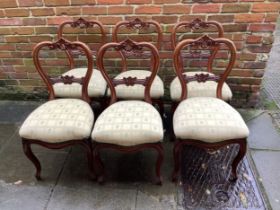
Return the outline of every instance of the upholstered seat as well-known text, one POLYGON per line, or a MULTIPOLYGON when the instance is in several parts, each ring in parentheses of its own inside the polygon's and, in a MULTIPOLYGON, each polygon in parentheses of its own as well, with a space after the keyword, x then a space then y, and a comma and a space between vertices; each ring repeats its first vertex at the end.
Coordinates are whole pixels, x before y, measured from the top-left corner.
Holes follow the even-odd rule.
POLYGON ((124 146, 132 146, 147 143, 154 143, 162 141, 163 137, 163 129, 162 120, 160 115, 156 109, 150 104, 142 101, 133 101, 123 101, 117 102, 111 105, 100 115, 96 121, 92 134, 92 139, 97 142, 114 144, 124 146))
MULTIPOLYGON (((120 84, 122 85, 117 85, 115 88, 117 97, 123 99, 144 99, 144 92, 145 88, 144 86, 140 84, 136 84, 132 86, 127 86, 124 84, 120 84)), ((159 76, 156 76, 152 84, 150 92, 152 100, 153 99, 157 99, 163 96, 164 94, 164 86, 163 82, 159 76)), ((151 71, 141 70, 130 70, 121 73, 114 78, 115 79, 120 79, 130 77, 135 77, 138 79, 145 79, 145 78, 150 76, 151 75, 151 71)), ((110 90, 108 90, 108 95, 110 95, 110 90)))
POLYGON ((245 123, 239 113, 227 103, 220 99, 208 97, 193 97, 195 98, 190 98, 183 101, 179 104, 174 114, 173 121, 174 131, 175 135, 178 139, 193 140, 198 140, 210 143, 233 139, 238 139, 245 138, 249 135, 249 131, 245 123))
MULTIPOLYGON (((107 84, 100 71, 96 69, 94 69, 88 86, 88 95, 91 97, 102 97, 106 94, 105 93, 107 87, 107 84)), ((65 97, 80 98, 82 93, 82 85, 78 83, 67 84, 61 83, 55 83, 53 86, 55 94, 58 97, 65 97)), ((63 76, 73 76, 77 78, 80 78, 85 76, 87 69, 88 68, 76 68, 71 70, 64 73, 63 76)))
MULTIPOLYGON (((188 83, 187 88, 187 94, 188 98, 195 97, 216 97, 217 83, 218 82, 212 81, 200 82, 196 81, 192 81, 188 83)), ((170 88, 170 94, 172 101, 179 101, 181 96, 181 85, 177 76, 171 83, 170 88)), ((232 96, 232 92, 229 86, 225 83, 223 85, 222 92, 222 96, 223 100, 227 101, 231 100, 232 96)), ((211 75, 215 75, 214 74, 206 72, 197 71, 195 72, 186 72, 183 74, 189 76, 193 76, 196 74, 207 73, 211 75)))
POLYGON ((20 129, 19 133, 22 138, 36 140, 40 140, 46 142, 53 143, 57 143, 72 140, 81 140, 85 139, 89 137, 92 129, 94 118, 94 114, 89 104, 79 99, 55 99, 47 102, 40 106, 31 113, 24 122, 20 129))

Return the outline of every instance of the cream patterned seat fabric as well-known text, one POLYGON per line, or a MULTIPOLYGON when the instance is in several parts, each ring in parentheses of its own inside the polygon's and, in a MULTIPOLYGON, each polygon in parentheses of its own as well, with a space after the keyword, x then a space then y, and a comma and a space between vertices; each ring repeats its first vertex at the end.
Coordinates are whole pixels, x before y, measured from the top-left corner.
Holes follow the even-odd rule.
POLYGON ((81 140, 90 137, 90 132, 91 134, 94 118, 94 114, 89 104, 79 99, 55 99, 47 102, 40 106, 31 113, 24 122, 20 129, 19 133, 22 138, 45 141, 43 142, 56 143, 72 140, 81 140))
MULTIPOLYGON (((192 81, 187 84, 187 94, 188 98, 195 97, 216 97, 217 82, 213 81, 200 82, 200 83, 196 81, 192 81)), ((179 101, 181 96, 181 85, 179 80, 177 76, 171 83, 170 88, 170 94, 172 101, 179 101)), ((227 101, 231 100, 232 96, 232 92, 229 86, 225 83, 223 85, 222 92, 222 96, 223 100, 227 101)), ((189 76, 193 76, 196 74, 207 73, 211 75, 215 75, 214 74, 206 72, 198 71, 194 72, 186 72, 183 74, 189 76)))
MULTIPOLYGON (((136 84, 132 86, 127 86, 123 84, 119 85, 118 84, 115 88, 117 97, 119 98, 126 99, 144 99, 144 92, 145 88, 144 86, 140 84, 136 84)), ((159 76, 156 76, 152 84, 150 92, 151 96, 151 98, 156 99, 161 98, 164 94, 164 86, 163 82, 159 76)), ((150 76, 151 72, 150 71, 142 70, 130 70, 121 73, 114 78, 115 79, 121 79, 124 77, 136 77, 139 79, 145 79, 145 78, 150 76)), ((108 95, 110 95, 110 91, 108 88, 108 95)))
MULTIPOLYGON (((105 95, 106 87, 107 89, 107 84, 100 71, 96 69, 94 69, 88 86, 88 95, 91 97, 101 97, 105 95)), ((59 83, 55 83, 53 86, 55 94, 55 96, 59 97, 80 98, 82 94, 82 85, 78 83, 67 84, 59 83)), ((71 70, 64 73, 63 76, 73 76, 77 78, 80 78, 86 75, 87 68, 76 68, 71 70)))
POLYGON ((249 131, 245 123, 239 113, 232 107, 224 101, 220 99, 209 97, 195 97, 184 100, 180 103, 174 113, 173 122, 175 136, 179 139, 194 140, 199 140, 210 143, 233 139, 245 138, 249 135, 249 131))
POLYGON ((153 143, 162 141, 163 137, 163 129, 162 120, 158 112, 151 104, 141 101, 133 101, 123 101, 117 102, 111 105, 106 109, 101 114, 96 121, 92 134, 92 139, 97 142, 114 144, 124 146, 132 146, 147 143, 153 143))

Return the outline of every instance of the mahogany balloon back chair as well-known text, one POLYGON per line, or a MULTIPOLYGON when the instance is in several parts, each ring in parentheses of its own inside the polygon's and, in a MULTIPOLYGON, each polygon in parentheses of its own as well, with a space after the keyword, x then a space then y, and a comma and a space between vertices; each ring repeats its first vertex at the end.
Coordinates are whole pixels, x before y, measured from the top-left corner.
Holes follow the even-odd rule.
POLYGON ((41 179, 41 165, 39 161, 32 151, 31 145, 36 144, 51 149, 60 149, 68 146, 77 145, 81 145, 85 150, 87 155, 89 168, 91 177, 95 177, 93 166, 92 144, 89 138, 92 130, 94 119, 94 114, 89 104, 90 100, 87 90, 88 84, 93 71, 93 59, 89 48, 83 43, 77 41, 71 42, 61 38, 57 41, 53 42, 45 41, 36 45, 33 50, 33 58, 35 66, 47 87, 49 94, 49 100, 34 110, 23 123, 19 131, 19 134, 22 140, 23 148, 25 154, 36 167, 36 173, 35 177, 39 180, 41 179), (42 61, 46 58, 46 53, 40 60, 40 54, 43 50, 46 52, 63 51, 67 53, 68 51, 79 50, 83 51, 87 59, 87 65, 85 74, 81 77, 75 77, 67 75, 63 75, 58 77, 51 76, 43 68, 42 61), (56 84, 70 85, 76 83, 81 89, 81 99, 57 98, 54 86, 56 84))
MULTIPOLYGON (((101 22, 95 20, 89 21, 82 18, 80 18, 74 21, 66 21, 59 25, 57 36, 58 36, 58 39, 63 38, 68 38, 66 33, 63 33, 68 29, 72 30, 77 29, 76 34, 74 37, 76 40, 80 36, 86 36, 86 40, 91 35, 93 40, 86 44, 91 48, 92 59, 96 57, 98 49, 101 46, 106 42, 106 34, 103 26, 101 22), (89 35, 77 34, 81 30, 97 30, 89 35)), ((102 103, 101 105, 105 105, 103 103, 105 103, 104 98, 107 86, 106 82, 99 70, 95 69, 90 79, 88 87, 88 95, 96 101, 98 101, 102 103)), ((64 73, 63 76, 80 77, 85 75, 87 68, 85 67, 80 68, 75 67, 74 57, 76 57, 83 54, 82 51, 76 50, 68 50, 66 51, 69 62, 69 70, 64 73)), ((69 85, 59 84, 55 84, 53 88, 57 96, 60 97, 81 98, 81 91, 77 84, 69 85)))
POLYGON ((232 164, 232 175, 233 180, 237 180, 237 166, 244 156, 246 152, 246 138, 248 137, 249 131, 245 123, 240 115, 236 110, 223 100, 222 101, 223 95, 222 89, 225 84, 226 79, 233 67, 236 57, 236 48, 232 41, 225 38, 211 38, 205 35, 196 39, 186 39, 177 44, 174 53, 173 59, 177 76, 181 87, 180 102, 173 115, 173 128, 176 139, 174 147, 174 162, 173 181, 177 180, 181 164, 180 161, 182 153, 182 149, 184 145, 190 145, 199 147, 205 149, 218 149, 221 147, 231 144, 239 144, 239 151, 232 164), (194 49, 208 49, 210 48, 215 49, 217 48, 227 50, 229 51, 229 61, 226 66, 224 71, 220 76, 216 76, 209 73, 208 72, 196 74, 190 76, 183 73, 184 68, 182 60, 181 53, 184 49, 191 51, 194 49), (189 84, 193 81, 197 81, 199 85, 207 81, 216 81, 218 85, 216 86, 215 97, 210 97, 202 96, 189 98, 188 93, 189 84))
MULTIPOLYGON (((113 42, 120 42, 123 40, 128 38, 135 41, 146 41, 154 44, 159 51, 162 43, 162 30, 160 25, 158 22, 151 20, 143 21, 138 18, 133 19, 135 20, 129 21, 127 20, 118 22, 115 26, 112 33, 112 38, 113 42)), ((122 72, 115 78, 129 77, 127 76, 143 79, 150 74, 149 70, 150 64, 149 62, 142 61, 137 68, 132 70, 128 70, 127 59, 130 58, 135 58, 135 55, 125 51, 120 51, 120 55, 122 56, 122 72)), ((157 105, 160 109, 160 113, 163 114, 164 110, 163 104, 161 99, 164 95, 164 86, 163 82, 159 76, 156 76, 151 88, 151 96, 153 103, 157 105)), ((144 99, 144 95, 141 91, 137 90, 137 86, 133 87, 134 91, 128 90, 127 91, 128 87, 118 87, 116 90, 117 97, 124 99, 144 99)), ((148 58, 153 57, 149 51, 140 53, 136 58, 137 59, 140 57, 144 58, 148 58)))
POLYGON ((163 159, 163 149, 161 142, 163 139, 163 129, 162 120, 160 114, 152 105, 151 93, 150 95, 153 82, 157 74, 159 66, 159 53, 155 46, 150 43, 144 42, 135 42, 129 39, 127 39, 119 43, 108 43, 102 46, 98 54, 98 66, 107 82, 111 92, 110 104, 101 114, 96 121, 91 137, 92 137, 94 148, 94 159, 99 167, 99 182, 104 182, 104 168, 100 158, 100 150, 105 149, 112 149, 128 153, 149 149, 153 149, 157 151, 158 155, 156 166, 156 172, 157 184, 161 184, 160 170, 163 159), (147 75, 143 78, 130 77, 114 78, 112 80, 105 68, 104 61, 105 53, 110 52, 109 49, 116 51, 121 51, 124 55, 128 53, 137 55, 149 50, 151 53, 152 59, 152 67, 149 75, 147 75), (143 88, 143 100, 124 100, 118 101, 117 91, 117 87, 122 85, 132 87, 135 85, 141 85, 143 88))
MULTIPOLYGON (((212 37, 213 36, 220 38, 224 36, 224 32, 223 28, 221 24, 215 21, 204 21, 198 18, 191 21, 183 21, 176 24, 172 30, 171 35, 171 39, 172 47, 174 51, 179 41, 184 40, 184 36, 186 31, 197 32, 195 33, 187 33, 187 35, 196 36, 202 33, 207 34, 212 37), (178 38, 181 37, 181 39, 178 38)), ((182 51, 180 57, 180 62, 183 62, 184 58, 188 59, 192 57, 193 61, 189 63, 190 67, 192 66, 196 67, 193 71, 185 72, 184 74, 189 76, 193 76, 195 74, 199 74, 204 72, 203 67, 206 67, 206 71, 210 74, 214 76, 216 72, 213 72, 213 65, 216 58, 221 58, 223 55, 222 51, 219 55, 219 46, 213 48, 206 53, 200 52, 199 50, 186 53, 182 51), (204 60, 207 59, 207 62, 204 60)), ((207 81, 200 85, 197 81, 193 81, 189 83, 188 93, 188 97, 207 96, 211 97, 215 97, 215 95, 217 84, 215 81, 207 81)), ((173 106, 173 112, 177 105, 180 100, 181 91, 179 81, 177 76, 172 81, 170 85, 170 94, 173 106)), ((232 92, 229 86, 225 82, 222 89, 223 95, 223 100, 230 101, 232 97, 232 92)))

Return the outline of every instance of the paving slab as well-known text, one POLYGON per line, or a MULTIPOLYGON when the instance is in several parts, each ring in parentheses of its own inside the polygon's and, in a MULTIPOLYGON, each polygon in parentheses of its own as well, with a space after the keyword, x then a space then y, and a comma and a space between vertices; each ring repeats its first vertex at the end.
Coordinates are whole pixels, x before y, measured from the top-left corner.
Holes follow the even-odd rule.
POLYGON ((271 116, 267 113, 263 113, 257 117, 247 122, 250 132, 250 134, 248 138, 249 146, 250 148, 259 149, 261 149, 280 150, 280 135, 274 125, 271 116))
POLYGON ((276 210, 280 209, 280 190, 279 192, 280 186, 280 175, 279 170, 280 172, 280 166, 279 162, 280 158, 280 152, 264 151, 252 150, 251 153, 259 174, 260 178, 258 179, 262 180, 262 182, 269 200, 270 204, 274 210, 276 210))
POLYGON ((4 125, 0 125, 0 152, 6 142, 10 140, 8 139, 11 139, 13 135, 17 132, 18 126, 17 126, 13 124, 2 124, 4 125))
POLYGON ((237 110, 241 115, 243 118, 245 122, 249 121, 257 117, 266 111, 258 109, 237 109, 237 110))
POLYGON ((128 189, 122 189, 103 187, 102 190, 93 186, 90 188, 81 187, 75 189, 61 186, 57 186, 54 191, 51 199, 46 209, 51 210, 69 210, 74 209, 93 210, 91 209, 98 210, 110 210, 108 209, 117 210, 130 210, 135 209, 136 194, 136 190, 128 189))
POLYGON ((38 182, 34 177, 35 169, 32 163, 27 159, 22 150, 21 143, 19 138, 16 134, 10 141, 8 145, 0 152, 0 210, 16 210, 20 209, 25 210, 43 210, 48 201, 50 195, 58 177, 67 156, 66 152, 47 151, 39 147, 34 147, 34 151, 37 155, 42 165, 42 176, 44 180, 38 182))
POLYGON ((7 124, 19 123, 23 121, 29 114, 32 111, 39 106, 42 102, 24 101, 0 101, 0 123, 9 123, 7 124))

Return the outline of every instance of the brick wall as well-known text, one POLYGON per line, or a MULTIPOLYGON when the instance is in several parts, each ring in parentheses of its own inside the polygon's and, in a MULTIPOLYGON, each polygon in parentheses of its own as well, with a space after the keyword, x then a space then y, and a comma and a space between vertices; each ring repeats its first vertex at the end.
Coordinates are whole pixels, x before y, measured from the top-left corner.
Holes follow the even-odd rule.
MULTIPOLYGON (((170 60, 172 53, 170 45, 170 32, 174 23, 184 20, 191 20, 198 17, 204 20, 217 20, 223 24, 226 37, 234 41, 238 50, 238 59, 228 82, 234 92, 234 103, 238 106, 253 106, 258 99, 261 82, 267 60, 273 41, 273 33, 276 21, 279 14, 280 4, 278 0, 0 0, 0 78, 1 96, 12 94, 16 95, 20 94, 37 93, 41 91, 43 85, 35 70, 31 56, 32 47, 37 43, 44 40, 52 40, 56 38, 57 24, 73 18, 83 17, 87 19, 96 19, 102 22, 106 27, 106 32, 111 32, 112 26, 118 21, 134 17, 156 20, 161 23, 164 33, 164 43, 162 47, 162 58, 160 75, 164 78, 174 75, 170 60)), ((57 67, 59 61, 51 63, 57 67)), ((84 36, 84 41, 88 41, 88 37, 84 36)))

